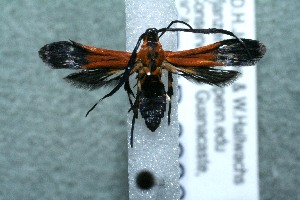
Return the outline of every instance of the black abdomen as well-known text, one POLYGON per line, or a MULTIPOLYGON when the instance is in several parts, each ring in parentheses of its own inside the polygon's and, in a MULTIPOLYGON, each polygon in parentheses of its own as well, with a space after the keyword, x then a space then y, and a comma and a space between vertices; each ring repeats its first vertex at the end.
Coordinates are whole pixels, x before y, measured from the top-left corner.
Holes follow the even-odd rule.
POLYGON ((164 112, 166 111, 166 94, 163 83, 160 80, 158 76, 151 75, 146 77, 142 85, 140 100, 139 107, 142 117, 145 119, 145 122, 148 128, 153 132, 157 129, 160 124, 161 120, 164 116, 164 112))

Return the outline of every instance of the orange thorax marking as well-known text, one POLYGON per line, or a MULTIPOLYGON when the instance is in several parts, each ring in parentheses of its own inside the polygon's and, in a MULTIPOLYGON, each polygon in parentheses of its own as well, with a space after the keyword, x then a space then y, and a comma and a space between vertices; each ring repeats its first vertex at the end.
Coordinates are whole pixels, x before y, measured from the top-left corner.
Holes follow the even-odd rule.
POLYGON ((137 56, 143 65, 143 71, 148 75, 159 75, 161 71, 161 67, 162 63, 165 58, 164 51, 160 42, 159 41, 154 43, 148 42, 145 39, 137 56))

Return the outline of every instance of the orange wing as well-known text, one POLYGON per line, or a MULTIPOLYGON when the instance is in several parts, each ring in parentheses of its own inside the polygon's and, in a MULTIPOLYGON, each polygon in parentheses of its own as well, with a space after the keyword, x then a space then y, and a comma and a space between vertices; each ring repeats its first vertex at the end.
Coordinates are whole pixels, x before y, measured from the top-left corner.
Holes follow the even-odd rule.
POLYGON ((262 58, 266 50, 265 46, 261 43, 255 40, 246 39, 242 39, 245 45, 245 47, 239 40, 233 39, 228 40, 224 40, 210 45, 189 50, 174 52, 165 52, 165 67, 168 71, 175 72, 190 80, 197 82, 204 83, 212 85, 221 86, 227 85, 234 81, 240 74, 238 71, 216 69, 215 66, 244 66, 255 65, 261 57, 262 58))
POLYGON ((220 46, 220 42, 218 42, 210 45, 193 49, 181 51, 173 52, 165 52, 166 57, 166 61, 176 66, 187 67, 203 67, 218 66, 222 66, 223 64, 216 61, 217 54, 216 54, 215 50, 220 46))
POLYGON ((71 41, 59 41, 61 42, 56 42, 46 45, 40 49, 39 54, 42 60, 53 68, 58 69, 62 68, 73 69, 83 69, 77 73, 73 73, 64 78, 75 86, 90 89, 95 89, 100 87, 109 85, 117 83, 121 76, 120 72, 127 66, 131 53, 121 51, 109 50, 85 45, 71 41))
POLYGON ((131 53, 126 52, 122 51, 111 50, 100 48, 96 48, 96 47, 79 44, 80 45, 87 51, 87 55, 85 57, 87 64, 83 65, 82 68, 87 69, 108 68, 106 67, 123 70, 127 65, 131 54, 131 53))

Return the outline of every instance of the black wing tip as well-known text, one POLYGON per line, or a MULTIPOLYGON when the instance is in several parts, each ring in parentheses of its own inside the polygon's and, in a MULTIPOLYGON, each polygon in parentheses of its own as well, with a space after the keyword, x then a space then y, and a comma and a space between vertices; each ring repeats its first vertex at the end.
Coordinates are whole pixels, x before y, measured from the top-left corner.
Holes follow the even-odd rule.
POLYGON ((234 39, 230 39, 221 41, 221 45, 218 50, 218 55, 219 55, 217 59, 218 62, 222 62, 225 66, 249 66, 254 65, 263 57, 266 52, 266 46, 262 43, 256 40, 248 39, 243 39, 245 38, 241 39, 243 41, 244 45, 238 40, 234 39))
POLYGON ((246 47, 250 49, 250 52, 251 54, 251 50, 255 53, 257 54, 253 54, 260 58, 262 58, 266 52, 266 46, 264 44, 257 40, 247 39, 243 39, 241 40, 245 43, 246 47))
POLYGON ((87 64, 87 61, 85 60, 86 50, 80 44, 71 40, 69 41, 63 41, 55 42, 48 44, 47 44, 41 48, 38 52, 39 56, 42 60, 44 62, 50 66, 52 68, 58 69, 65 68, 75 69, 79 69, 82 65, 87 64))
POLYGON ((64 57, 62 53, 68 49, 72 46, 72 43, 69 41, 57 41, 59 42, 55 42, 44 45, 38 52, 39 56, 42 60, 43 62, 47 64, 52 68, 66 68, 62 65, 63 60, 62 60, 64 57))
POLYGON ((257 42, 259 43, 259 52, 261 55, 261 57, 263 57, 267 50, 266 46, 262 43, 261 42, 257 42))
POLYGON ((59 42, 55 42, 44 45, 38 52, 40 58, 45 62, 49 60, 49 55, 50 57, 51 52, 56 51, 57 48, 61 48, 63 47, 70 46, 72 43, 69 41, 57 41, 59 42))

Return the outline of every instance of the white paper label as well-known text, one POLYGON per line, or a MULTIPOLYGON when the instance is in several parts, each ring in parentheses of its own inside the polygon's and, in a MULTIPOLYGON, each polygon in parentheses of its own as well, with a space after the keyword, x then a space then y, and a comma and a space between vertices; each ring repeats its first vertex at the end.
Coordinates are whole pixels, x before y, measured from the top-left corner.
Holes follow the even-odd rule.
MULTIPOLYGON (((256 79, 256 66, 234 68, 242 73, 242 77, 229 86, 221 88, 204 85, 196 85, 180 77, 179 81, 179 95, 178 114, 180 125, 180 143, 182 151, 180 157, 180 164, 182 175, 180 180, 181 188, 181 199, 190 200, 259 200, 258 171, 257 114, 256 79)), ((254 0, 176 0, 179 18, 196 28, 220 28, 231 31, 241 38, 255 39, 254 0)), ((202 46, 231 37, 220 34, 212 34, 208 35, 188 33, 179 33, 179 46, 180 50, 202 46)))

